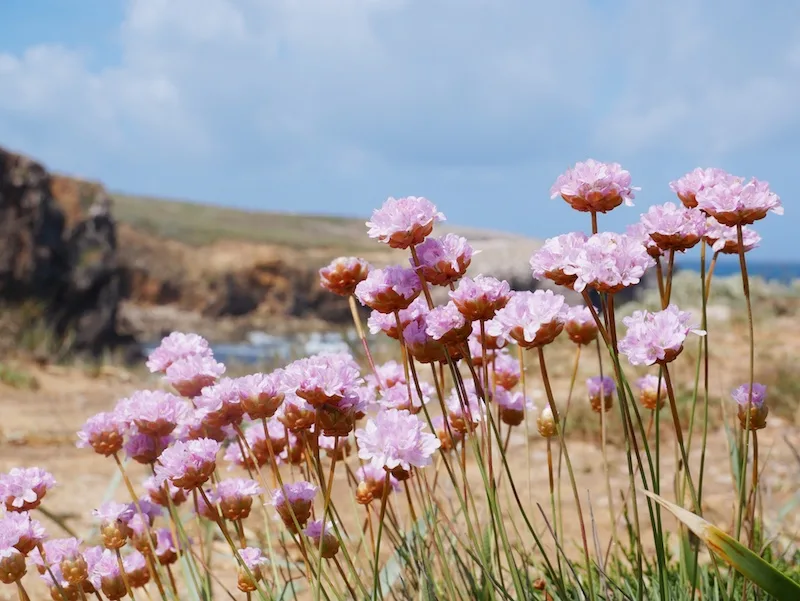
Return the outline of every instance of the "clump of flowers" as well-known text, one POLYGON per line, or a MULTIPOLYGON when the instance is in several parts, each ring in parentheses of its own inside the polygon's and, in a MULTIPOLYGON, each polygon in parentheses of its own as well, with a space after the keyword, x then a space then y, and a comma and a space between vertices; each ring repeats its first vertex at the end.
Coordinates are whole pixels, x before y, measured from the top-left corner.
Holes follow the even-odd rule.
POLYGON ((613 294, 625 288, 639 283, 647 270, 656 264, 641 241, 625 234, 603 232, 592 236, 586 241, 576 261, 574 290, 581 292, 587 287, 593 288, 599 292, 613 294))
POLYGON ((554 293, 550 290, 538 290, 534 292, 518 292, 513 295, 506 306, 498 311, 489 331, 491 335, 511 338, 524 348, 533 348, 550 344, 562 331, 565 323, 568 308, 563 296, 554 293))
POLYGON ((730 183, 741 180, 721 169, 715 168, 697 168, 681 178, 669 183, 670 187, 677 195, 686 208, 694 208, 698 206, 696 197, 698 193, 720 184, 730 183))
POLYGON ((418 266, 412 258, 412 267, 416 268, 421 277, 425 279, 430 285, 448 286, 458 281, 466 272, 472 260, 473 256, 477 253, 464 237, 450 233, 440 238, 429 237, 416 248, 418 266))
POLYGON ((652 374, 648 374, 640 378, 636 381, 636 385, 639 391, 639 403, 646 409, 653 411, 660 410, 664 403, 665 389, 663 380, 652 374))
POLYGON ((699 335, 705 335, 704 331, 697 329, 690 325, 692 318, 691 314, 680 310, 676 305, 669 305, 665 310, 653 313, 645 311, 636 311, 629 317, 624 318, 623 322, 628 328, 626 335, 619 343, 619 351, 627 356, 629 361, 633 365, 652 365, 656 363, 665 364, 674 360, 682 350, 685 339, 690 332, 699 335))
POLYGON ((320 282, 322 287, 327 290, 341 296, 351 296, 355 291, 356 286, 362 281, 365 280, 370 270, 370 265, 366 260, 354 257, 340 257, 335 259, 327 266, 319 270, 320 282))
POLYGON ((422 197, 415 197, 411 196, 397 199, 390 197, 381 208, 374 211, 371 220, 366 223, 369 236, 387 244, 392 248, 405 249, 421 243, 432 231, 434 223, 445 220, 444 215, 438 211, 433 203, 422 197))
POLYGON ((574 232, 547 239, 542 247, 532 254, 530 264, 534 279, 548 279, 561 286, 572 287, 577 279, 577 263, 584 245, 587 239, 586 235, 580 232, 574 232))
POLYGON ((617 163, 603 163, 590 159, 585 162, 579 162, 557 178, 550 191, 552 199, 560 196, 576 210, 582 212, 605 213, 623 204, 631 205, 637 188, 631 186, 631 177, 629 172, 625 170, 617 163))
POLYGON ((682 252, 694 246, 701 240, 707 229, 705 213, 697 209, 678 206, 670 202, 660 205, 653 206, 642 216, 641 220, 649 235, 659 248, 666 251, 675 251, 682 252))
POLYGON ((721 224, 729 226, 740 226, 750 224, 765 217, 769 211, 779 215, 783 215, 783 209, 780 198, 770 190, 768 182, 758 180, 754 178, 745 184, 741 179, 729 180, 698 192, 696 196, 698 208, 717 220, 721 224))

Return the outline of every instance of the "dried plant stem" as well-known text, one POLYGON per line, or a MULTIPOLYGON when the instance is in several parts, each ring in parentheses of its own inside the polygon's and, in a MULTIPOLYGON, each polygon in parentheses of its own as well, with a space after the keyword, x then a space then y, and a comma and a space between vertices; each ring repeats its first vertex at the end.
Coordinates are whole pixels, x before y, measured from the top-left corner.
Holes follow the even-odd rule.
POLYGON ((555 402, 546 366, 544 353, 542 347, 537 347, 540 368, 549 406, 552 412, 560 445, 570 479, 576 506, 581 533, 590 599, 595 599, 593 568, 590 558, 586 529, 578 489, 571 462, 565 442, 563 430, 560 422, 558 409, 555 402))
POLYGON ((121 578, 122 578, 124 584, 128 595, 132 601, 135 601, 135 597, 131 588, 127 574, 125 571, 123 560, 119 548, 114 550, 116 556, 121 578))
POLYGON ((348 298, 349 307, 351 312, 352 319, 369 365, 372 372, 375 375, 379 388, 383 389, 383 384, 379 378, 375 363, 368 343, 361 319, 358 313, 358 308, 356 303, 356 299, 354 295, 350 295, 348 298))

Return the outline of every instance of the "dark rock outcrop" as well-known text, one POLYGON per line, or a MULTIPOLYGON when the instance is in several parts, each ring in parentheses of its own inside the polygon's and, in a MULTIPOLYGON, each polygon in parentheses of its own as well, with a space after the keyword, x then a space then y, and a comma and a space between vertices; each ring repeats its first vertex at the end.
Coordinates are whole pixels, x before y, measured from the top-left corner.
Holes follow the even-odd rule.
MULTIPOLYGON (((26 157, 0 149, 0 299, 10 306, 34 303, 40 305, 42 319, 52 332, 61 352, 87 353, 97 356, 106 351, 126 347, 128 355, 137 348, 133 336, 121 333, 118 321, 118 308, 127 288, 124 269, 120 266, 117 254, 116 225, 110 211, 111 201, 102 186, 79 181, 50 175, 42 165, 26 157), (65 192, 63 206, 54 192, 65 192)), ((22 328, 35 324, 17 324, 22 328)))

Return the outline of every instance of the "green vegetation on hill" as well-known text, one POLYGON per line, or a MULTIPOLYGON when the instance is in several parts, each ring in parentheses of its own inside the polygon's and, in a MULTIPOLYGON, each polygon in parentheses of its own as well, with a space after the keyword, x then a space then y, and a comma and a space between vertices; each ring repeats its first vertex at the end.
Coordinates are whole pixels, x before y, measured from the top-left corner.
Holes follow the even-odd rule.
POLYGON ((118 221, 155 236, 175 240, 192 245, 201 246, 224 240, 230 240, 297 247, 333 247, 357 250, 375 248, 375 243, 365 236, 364 219, 272 212, 248 211, 198 203, 119 194, 113 194, 114 205, 113 212, 118 221))

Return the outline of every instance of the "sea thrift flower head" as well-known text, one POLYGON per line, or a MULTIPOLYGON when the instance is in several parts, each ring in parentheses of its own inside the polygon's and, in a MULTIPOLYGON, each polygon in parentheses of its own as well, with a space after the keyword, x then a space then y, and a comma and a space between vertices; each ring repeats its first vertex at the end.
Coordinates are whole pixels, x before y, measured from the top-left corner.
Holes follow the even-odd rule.
POLYGON ((645 227, 653 241, 663 250, 682 252, 696 245, 702 238, 706 231, 706 215, 698 209, 679 206, 670 202, 661 205, 651 206, 649 210, 641 216, 641 222, 645 227))
POLYGON ((446 346, 440 342, 433 339, 427 332, 427 322, 424 317, 420 317, 406 325, 403 331, 403 339, 408 351, 418 362, 423 363, 443 362, 446 361, 446 346))
POLYGON ((438 438, 434 435, 424 431, 426 426, 418 417, 407 412, 390 409, 380 413, 373 419, 368 420, 364 429, 357 430, 355 434, 359 447, 359 457, 391 472, 399 480, 409 478, 411 468, 425 467, 431 463, 431 457, 440 445, 438 438))
POLYGON ((283 371, 280 370, 269 374, 256 373, 238 379, 238 388, 240 393, 242 408, 250 419, 255 420, 266 419, 272 417, 284 399, 283 382, 283 371))
POLYGON ((100 583, 100 588, 105 596, 112 601, 116 601, 123 598, 127 593, 126 586, 118 564, 117 556, 107 549, 96 563, 94 572, 100 583))
POLYGON ((218 518, 218 514, 216 508, 217 499, 216 494, 213 489, 207 488, 203 490, 205 494, 197 496, 197 501, 195 509, 196 514, 211 521, 216 521, 218 518))
POLYGON ((150 579, 150 573, 144 555, 138 551, 134 551, 124 558, 123 564, 126 576, 131 588, 140 588, 146 585, 150 579))
POLYGON ((440 446, 441 450, 446 452, 452 450, 458 443, 462 441, 464 436, 462 432, 450 427, 449 422, 442 416, 436 416, 432 421, 434 431, 440 442, 440 446))
POLYGON ((640 378, 636 381, 636 385, 639 390, 639 402, 645 408, 652 411, 656 410, 660 410, 664 403, 665 389, 665 385, 663 381, 659 382, 659 378, 655 375, 649 374, 640 378))
MULTIPOLYGON (((705 240, 711 245, 714 252, 718 252, 722 254, 739 254, 738 228, 721 224, 716 219, 709 217, 705 236, 705 240)), ((744 252, 748 252, 759 245, 761 241, 761 237, 758 233, 747 226, 742 226, 742 237, 744 252)))
POLYGON ((341 296, 350 296, 354 294, 356 286, 362 281, 365 280, 370 270, 370 265, 366 260, 354 257, 338 257, 332 261, 329 265, 319 270, 320 282, 322 287, 327 290, 341 296))
POLYGON ((534 348, 549 344, 560 334, 566 321, 568 307, 563 296, 554 293, 550 290, 538 290, 534 292, 527 291, 515 293, 505 307, 498 311, 489 331, 490 335, 512 338, 523 348, 534 348))
POLYGON ((0 474, 0 499, 9 511, 29 511, 39 506, 47 491, 55 485, 55 480, 50 473, 38 467, 26 468, 15 468, 4 474, 0 474))
POLYGON ((683 349, 683 343, 690 332, 700 335, 705 335, 704 331, 695 329, 690 325, 691 317, 690 313, 682 311, 675 305, 669 305, 666 309, 655 313, 644 311, 636 311, 629 317, 624 318, 623 322, 628 328, 626 335, 619 343, 619 351, 627 356, 631 365, 652 365, 656 363, 664 364, 673 361, 683 349))
POLYGON ((291 432, 296 433, 310 428, 316 422, 316 413, 313 406, 303 399, 294 394, 289 393, 286 396, 282 405, 276 413, 275 417, 291 432))
POLYGON ((106 551, 102 546, 98 545, 85 548, 82 554, 87 563, 88 577, 82 584, 83 591, 88 594, 93 594, 100 589, 101 585, 100 579, 97 573, 96 567, 106 551))
POLYGON ((550 438, 556 435, 557 431, 554 415, 551 408, 549 406, 545 406, 542 410, 537 418, 537 429, 540 435, 545 438, 550 438))
POLYGON ((29 512, 18 512, 8 511, 0 519, 0 547, 13 547, 26 556, 45 540, 47 534, 40 522, 31 518, 29 512))
POLYGON ((501 336, 492 336, 488 331, 493 320, 484 321, 483 336, 481 333, 481 326, 480 322, 472 322, 472 338, 481 346, 485 346, 487 350, 494 351, 505 347, 507 342, 505 338, 501 336))
POLYGON ((329 436, 334 436, 345 437, 353 430, 356 420, 356 414, 363 415, 367 405, 362 403, 359 397, 350 397, 343 400, 339 406, 325 405, 321 405, 316 409, 317 419, 317 425, 322 435, 329 436))
POLYGON ((581 292, 588 286, 600 292, 613 293, 638 283, 647 269, 655 265, 654 259, 649 255, 645 246, 637 239, 627 235, 608 232, 592 235, 586 242, 576 263, 577 279, 574 285, 576 291, 581 292))
POLYGON ((240 478, 235 478, 222 481, 218 483, 216 493, 222 515, 227 519, 232 520, 244 519, 249 516, 253 501, 253 497, 262 493, 263 491, 259 485, 254 481, 250 479, 240 478))
POLYGON ((650 229, 641 221, 629 225, 626 229, 626 235, 634 239, 640 243, 646 248, 647 252, 652 258, 657 259, 663 256, 664 252, 650 235, 650 229))
POLYGON ((104 548, 110 549, 118 549, 123 547, 132 533, 129 523, 134 516, 135 509, 133 505, 114 502, 110 501, 105 503, 91 513, 100 521, 100 532, 104 548))
POLYGON ((474 280, 466 276, 460 281, 456 290, 448 293, 458 309, 467 320, 474 321, 486 321, 492 319, 497 311, 505 306, 511 297, 511 289, 507 281, 502 281, 489 276, 478 275, 474 280))
POLYGON ((79 551, 80 540, 72 537, 47 540, 43 545, 44 553, 48 563, 46 565, 38 548, 29 553, 28 558, 32 564, 36 566, 37 570, 40 574, 45 574, 47 570, 47 566, 57 567, 63 558, 73 556, 75 552, 79 551))
POLYGON ((213 427, 208 424, 207 416, 210 410, 203 408, 197 408, 190 412, 179 424, 173 434, 175 439, 184 441, 202 438, 209 438, 221 442, 225 441, 228 436, 222 427, 214 426, 213 427))
POLYGON ((204 388, 199 396, 195 397, 194 402, 197 408, 205 411, 204 421, 208 428, 223 428, 227 426, 235 426, 241 423, 244 413, 244 409, 241 402, 242 397, 239 380, 230 378, 222 378, 215 384, 204 388))
POLYGON ((237 585, 242 592, 250 593, 257 590, 257 582, 263 579, 262 567, 266 565, 268 561, 262 554, 261 549, 250 547, 238 550, 239 556, 246 567, 239 566, 238 572, 237 585))
POLYGON ((612 377, 606 376, 594 376, 586 379, 586 385, 591 406, 593 411, 599 413, 602 411, 607 412, 613 407, 613 397, 616 390, 616 385, 612 377))
POLYGON ((565 331, 572 342, 579 345, 588 345, 596 339, 598 334, 598 327, 590 309, 585 306, 576 306, 569 308, 566 314, 565 331))
POLYGON ((89 576, 89 566, 85 558, 78 547, 76 538, 76 543, 75 548, 61 559, 59 566, 62 578, 69 584, 78 587, 88 580, 89 576))
POLYGON ((415 266, 412 258, 412 267, 416 267, 419 274, 431 285, 448 286, 459 280, 466 272, 476 251, 472 247, 464 237, 450 233, 440 238, 428 238, 416 248, 419 265, 415 266))
POLYGON ((79 440, 76 444, 79 448, 92 447, 95 452, 104 456, 110 456, 122 449, 126 427, 115 412, 101 412, 89 418, 77 435, 79 440))
POLYGON ((356 490, 356 501, 360 504, 367 505, 376 499, 380 501, 385 491, 387 495, 393 491, 398 491, 400 487, 399 481, 382 467, 372 463, 366 463, 356 471, 356 477, 359 483, 356 490), (388 491, 384 489, 388 481, 389 486, 388 491))
POLYGON ((25 558, 23 554, 13 547, 0 547, 0 582, 7 584, 11 584, 20 580, 26 574, 26 567, 25 558))
POLYGON ((447 417, 451 428, 463 435, 475 429, 485 417, 486 410, 483 402, 478 396, 476 392, 474 382, 468 381, 463 384, 467 394, 467 403, 463 401, 459 392, 458 388, 453 388, 450 395, 446 400, 447 417))
POLYGON ((590 159, 585 162, 579 162, 574 166, 558 177, 551 189, 551 199, 560 196, 576 210, 584 212, 605 213, 622 204, 633 205, 634 192, 640 188, 632 187, 630 174, 617 163, 603 163, 590 159))
POLYGON ((577 260, 587 239, 586 235, 580 232, 573 232, 547 239, 541 248, 534 252, 530 259, 530 263, 533 277, 538 280, 547 279, 553 281, 555 284, 571 288, 577 279, 576 272, 577 260))
POLYGON ((412 196, 398 199, 390 197, 381 207, 373 212, 371 221, 366 222, 369 237, 378 239, 393 248, 404 249, 421 243, 432 231, 434 223, 445 220, 444 215, 436 210, 436 206, 425 198, 412 196))
MULTIPOLYGON (((479 340, 474 337, 470 337, 467 341, 468 347, 473 364, 476 367, 482 368, 484 365, 484 350, 479 340)), ((485 353, 486 357, 486 363, 491 364, 497 353, 497 351, 486 349, 485 353)))
POLYGON ((768 414, 768 407, 765 403, 766 395, 766 386, 759 383, 753 383, 752 392, 749 384, 744 384, 736 388, 732 393, 732 398, 738 403, 738 417, 742 428, 753 431, 765 428, 768 414))
POLYGON ((366 374, 365 379, 367 384, 377 390, 384 388, 389 388, 399 383, 405 384, 406 380, 403 366, 394 360, 390 360, 382 364, 376 365, 377 379, 375 374, 366 374))
POLYGON ((509 390, 516 386, 520 379, 521 375, 519 361, 507 352, 498 352, 495 357, 492 363, 493 373, 495 383, 500 387, 509 390))
POLYGON ((768 182, 758 180, 754 178, 746 183, 736 180, 705 189, 697 193, 698 208, 724 225, 731 226, 747 225, 765 217, 769 211, 779 215, 783 215, 783 209, 780 198, 770 190, 768 182))
POLYGON ((162 339, 159 346, 150 354, 146 365, 151 372, 165 372, 171 365, 177 361, 193 355, 211 356, 211 351, 207 341, 199 335, 191 333, 187 334, 179 332, 174 332, 162 339))
POLYGON ((178 393, 187 398, 195 398, 205 387, 213 385, 222 375, 225 371, 225 366, 217 361, 210 355, 191 355, 174 361, 166 370, 166 379, 178 393))
POLYGON ((295 523, 302 529, 310 518, 312 502, 319 488, 306 481, 301 481, 293 483, 286 484, 272 492, 272 503, 285 526, 292 532, 298 533, 295 523))
POLYGON ((421 282, 414 270, 395 266, 390 266, 383 269, 377 269, 370 272, 369 276, 356 287, 355 295, 362 304, 382 313, 393 313, 407 308, 422 291, 421 282))
POLYGON ((426 317, 426 332, 430 337, 439 342, 446 345, 460 343, 466 341, 471 332, 472 327, 470 322, 466 320, 453 301, 447 302, 447 304, 433 308, 426 317))
POLYGON ((670 187, 677 195, 686 208, 695 208, 698 204, 696 199, 696 195, 703 190, 711 188, 719 184, 724 184, 736 181, 741 181, 741 178, 735 177, 721 169, 715 168, 697 168, 679 179, 670 183, 670 187))
POLYGON ((158 560, 161 565, 170 565, 178 560, 178 547, 175 543, 175 541, 169 528, 160 528, 155 530, 155 553, 158 560))
MULTIPOLYGON (((396 315, 392 314, 381 313, 377 311, 372 311, 368 320, 368 326, 371 333, 374 334, 381 332, 394 339, 399 340, 397 321, 396 315)), ((407 308, 399 311, 400 323, 403 329, 411 322, 421 316, 425 316, 429 311, 426 300, 422 297, 417 297, 407 308)))
POLYGON ((202 438, 186 442, 178 441, 162 453, 155 467, 156 478, 162 482, 166 480, 177 486, 188 490, 202 486, 210 477, 216 466, 216 456, 220 448, 220 443, 210 439, 202 438))
POLYGON ((415 385, 411 387, 411 395, 410 399, 408 386, 404 383, 397 383, 383 390, 378 401, 380 409, 390 409, 405 410, 416 415, 422 408, 423 404, 427 404, 436 393, 434 388, 426 382, 420 382, 420 388, 422 392, 422 396, 421 400, 415 385))
POLYGON ((319 407, 326 404, 337 406, 342 402, 344 398, 352 396, 354 389, 363 383, 358 365, 349 354, 339 355, 323 354, 309 357, 295 361, 286 367, 282 382, 286 388, 315 407, 319 407))
POLYGON ((178 423, 189 414, 189 405, 178 396, 162 391, 141 390, 136 392, 128 398, 119 402, 115 411, 120 419, 130 426, 134 424, 139 432, 157 437, 167 436, 174 430, 178 423))
POLYGON ((125 450, 128 457, 140 463, 147 465, 154 463, 160 455, 169 445, 172 441, 171 437, 166 436, 158 437, 140 433, 131 436, 125 446, 125 450))
POLYGON ((303 530, 304 534, 311 540, 313 544, 319 551, 321 556, 326 559, 331 559, 338 553, 340 545, 333 531, 333 525, 330 521, 325 523, 321 520, 314 520, 303 530))
POLYGON ((532 402, 526 399, 522 392, 511 392, 502 388, 498 388, 493 395, 493 400, 498 406, 501 421, 510 426, 518 426, 523 422, 526 410, 532 410, 535 408, 532 402))

